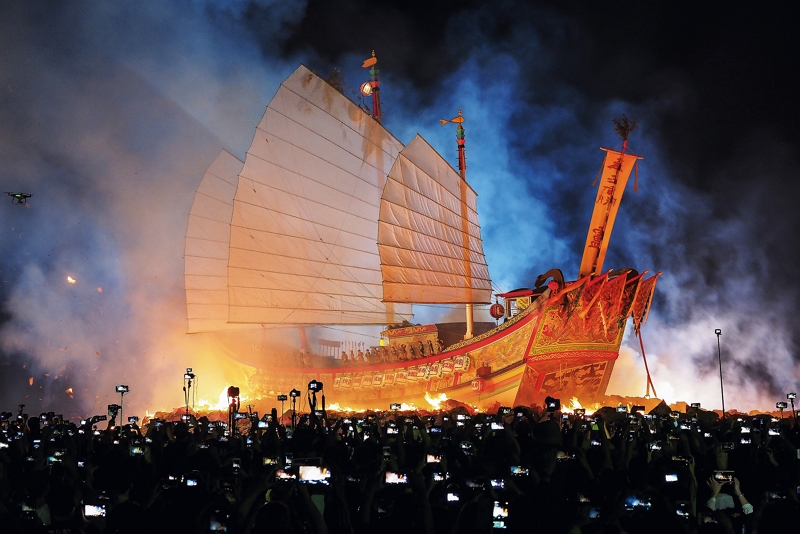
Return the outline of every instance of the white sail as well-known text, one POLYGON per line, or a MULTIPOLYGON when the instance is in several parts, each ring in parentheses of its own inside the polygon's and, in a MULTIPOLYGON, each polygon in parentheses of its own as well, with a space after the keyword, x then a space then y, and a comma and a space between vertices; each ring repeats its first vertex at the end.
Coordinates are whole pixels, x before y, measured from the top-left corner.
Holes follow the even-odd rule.
POLYGON ((384 283, 384 299, 391 302, 436 303, 489 303, 492 294, 491 282, 483 251, 477 212, 476 194, 460 176, 419 134, 400 154, 391 170, 382 196, 378 237, 384 283))
POLYGON ((410 305, 383 303, 383 290, 377 241, 380 200, 389 170, 404 146, 358 106, 302 65, 282 84, 258 126, 239 179, 232 216, 228 273, 229 323, 270 324, 392 324, 411 317, 410 305))
POLYGON ((185 243, 185 284, 189 333, 212 332, 227 329, 228 305, 227 274, 230 237, 230 225, 233 209, 233 200, 243 163, 226 151, 222 151, 209 168, 196 192, 189 218, 185 243))

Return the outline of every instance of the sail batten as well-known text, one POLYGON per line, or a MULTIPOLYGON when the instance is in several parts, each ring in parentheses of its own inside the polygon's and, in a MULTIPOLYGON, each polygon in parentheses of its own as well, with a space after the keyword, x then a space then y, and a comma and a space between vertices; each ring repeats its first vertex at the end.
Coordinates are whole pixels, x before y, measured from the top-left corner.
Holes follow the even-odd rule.
MULTIPOLYGON (((289 274, 296 274, 299 276, 314 276, 322 278, 326 278, 339 279, 345 281, 359 281, 365 283, 381 283, 381 277, 372 270, 353 265, 332 265, 326 262, 318 262, 310 261, 301 266, 284 260, 290 260, 294 257, 285 255, 281 256, 276 255, 272 255, 273 260, 268 269, 263 269, 263 272, 289 274)), ((237 269, 235 266, 230 269, 237 269)))
MULTIPOLYGON (((464 246, 462 228, 456 227, 441 223, 438 219, 418 214, 407 213, 405 206, 386 201, 386 209, 382 213, 383 219, 379 223, 393 226, 405 231, 422 234, 429 238, 456 246, 464 246), (398 215, 398 210, 401 216, 405 216, 416 220, 403 220, 398 215)), ((476 225, 470 225, 468 231, 470 238, 469 244, 466 248, 478 252, 482 252, 480 227, 476 225)))
MULTIPOLYGON (((488 273, 488 268, 484 263, 480 263, 481 255, 477 253, 473 253, 469 255, 470 261, 466 263, 471 266, 468 273, 462 258, 457 258, 452 254, 439 253, 420 250, 421 246, 414 248, 396 246, 380 245, 385 267, 395 265, 395 261, 400 261, 399 256, 414 256, 414 258, 406 260, 419 265, 424 264, 426 270, 433 272, 448 272, 465 275, 471 273, 474 277, 476 271, 480 271, 482 266, 488 273), (454 265, 452 269, 438 269, 436 265, 440 262, 448 262, 454 265), (389 261, 391 257, 395 260, 389 261)), ((464 249, 454 249, 453 252, 460 252, 464 249)), ((483 278, 489 280, 488 274, 483 278)), ((388 279, 385 275, 383 279, 388 279)))
POLYGON ((424 139, 418 135, 401 153, 392 167, 382 195, 378 236, 384 284, 384 300, 394 302, 465 304, 491 302, 491 282, 483 251, 478 220, 476 194, 424 139))
MULTIPOLYGON (((298 213, 287 213, 288 209, 280 207, 272 209, 266 209, 263 204, 273 205, 282 196, 276 195, 261 205, 251 200, 241 200, 241 210, 264 210, 266 215, 274 220, 262 219, 261 224, 263 228, 267 227, 278 217, 292 219, 293 225, 307 223, 316 225, 317 227, 331 229, 337 231, 342 231, 363 237, 372 237, 374 242, 374 236, 363 235, 369 233, 361 229, 363 223, 374 223, 374 221, 349 212, 332 208, 324 215, 320 212, 324 209, 328 210, 325 205, 310 201, 311 205, 320 209, 309 216, 305 217, 298 213), (341 227, 347 219, 352 219, 353 231, 346 231, 341 227), (334 220, 337 224, 331 224, 334 220), (330 219, 326 220, 325 215, 330 219)), ((238 219, 233 225, 244 227, 238 219)), ((238 213, 242 216, 247 217, 242 213, 238 213)))
MULTIPOLYGON (((430 220, 435 220, 440 225, 461 230, 464 222, 468 223, 471 234, 480 237, 480 230, 476 212, 468 209, 466 220, 459 211, 455 211, 450 207, 440 203, 432 202, 424 197, 420 200, 421 195, 414 191, 404 190, 399 193, 395 190, 404 186, 391 179, 383 195, 384 205, 394 205, 404 210, 408 210, 407 215, 413 217, 424 217, 430 220)), ((408 224, 408 228, 414 228, 412 224, 408 224)))
MULTIPOLYGON (((357 174, 345 164, 340 165, 330 162, 330 170, 336 173, 336 180, 328 180, 322 181, 313 175, 313 166, 325 160, 312 151, 302 149, 291 142, 259 129, 258 133, 269 137, 268 142, 274 144, 273 153, 277 156, 271 159, 265 158, 263 154, 247 151, 248 165, 259 168, 250 170, 253 175, 275 172, 283 174, 288 173, 295 180, 301 178, 306 180, 323 189, 335 191, 350 195, 355 183, 359 186, 379 189, 380 185, 359 174, 361 171, 357 169, 357 174), (296 154, 291 153, 300 149, 303 153, 303 161, 297 162, 296 154)), ((374 172, 379 170, 367 163, 366 165, 374 172)), ((275 188, 279 188, 280 183, 274 183, 275 188)), ((369 199, 369 194, 365 198, 369 199)))
POLYGON ((270 271, 270 277, 250 276, 245 272, 242 277, 243 281, 239 287, 243 289, 264 289, 308 291, 315 288, 327 295, 333 295, 337 294, 373 298, 381 295, 381 284, 374 281, 351 280, 342 278, 333 278, 323 277, 311 274, 301 275, 291 272, 270 271))
MULTIPOLYGON (((488 268, 477 268, 466 270, 455 261, 450 264, 452 269, 441 269, 432 262, 426 265, 426 272, 424 276, 420 276, 416 268, 403 267, 394 265, 384 265, 384 282, 390 282, 395 281, 399 277, 397 273, 405 273, 404 282, 409 284, 424 283, 416 281, 439 277, 440 281, 437 285, 444 287, 448 287, 447 281, 449 277, 467 277, 474 278, 490 286, 491 279, 488 274, 488 268)), ((418 254, 416 259, 406 260, 410 262, 423 263, 430 259, 418 254)), ((387 255, 391 252, 387 251, 387 255)))

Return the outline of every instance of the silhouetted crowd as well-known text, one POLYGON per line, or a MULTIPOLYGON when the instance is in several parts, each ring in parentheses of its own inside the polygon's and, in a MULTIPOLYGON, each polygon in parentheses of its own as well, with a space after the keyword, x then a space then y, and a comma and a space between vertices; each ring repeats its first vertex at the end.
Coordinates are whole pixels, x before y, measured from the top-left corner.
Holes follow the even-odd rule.
POLYGON ((767 533, 800 531, 798 500, 800 434, 793 418, 731 416, 720 422, 715 414, 694 408, 685 413, 671 412, 664 403, 649 413, 606 407, 591 415, 563 413, 555 401, 548 408, 500 408, 497 414, 471 414, 463 407, 429 416, 394 411, 349 415, 313 410, 290 423, 276 414, 244 414, 232 426, 191 415, 176 421, 118 424, 115 417, 96 416, 75 425, 52 413, 32 416, 3 413, 0 444, 0 531, 7 533, 306 533, 310 534, 513 533, 767 533))

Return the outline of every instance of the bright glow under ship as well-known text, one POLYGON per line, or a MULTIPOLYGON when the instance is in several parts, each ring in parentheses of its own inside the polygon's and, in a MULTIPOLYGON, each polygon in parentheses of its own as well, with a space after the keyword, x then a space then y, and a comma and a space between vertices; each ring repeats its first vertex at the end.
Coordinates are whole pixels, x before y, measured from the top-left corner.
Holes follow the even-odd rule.
POLYGON ((402 402, 426 406, 425 398, 450 398, 483 408, 496 403, 512 406, 540 403, 547 395, 590 402, 605 393, 629 316, 638 335, 647 317, 657 279, 630 269, 601 272, 617 209, 629 177, 639 157, 626 152, 628 122, 616 123, 624 141, 622 151, 606 150, 595 207, 577 281, 565 281, 556 268, 539 277, 535 287, 497 295, 491 312, 502 324, 472 322, 472 305, 492 303, 492 288, 482 246, 475 193, 465 180, 463 116, 450 120, 457 125, 459 171, 454 170, 419 134, 405 147, 380 122, 380 84, 374 56, 363 64, 372 77, 360 90, 372 99, 372 109, 356 104, 335 87, 302 65, 282 83, 260 122, 243 164, 224 150, 208 170, 197 191, 189 219, 184 256, 189 333, 209 335, 214 347, 251 370, 247 386, 250 397, 273 397, 316 380, 323 383, 329 400, 353 408, 383 407, 402 402), (411 304, 465 304, 466 323, 411 325, 411 304), (386 329, 370 343, 327 340, 313 331, 334 332, 345 338, 357 325, 383 325, 386 329))

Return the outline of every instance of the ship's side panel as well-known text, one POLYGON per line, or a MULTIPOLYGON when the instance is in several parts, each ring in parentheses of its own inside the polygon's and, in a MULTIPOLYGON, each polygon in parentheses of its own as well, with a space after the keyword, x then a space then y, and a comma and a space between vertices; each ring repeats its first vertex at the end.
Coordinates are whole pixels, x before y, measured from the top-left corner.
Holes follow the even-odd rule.
MULTIPOLYGON (((628 314, 634 309, 633 303, 643 276, 633 273, 612 278, 601 277, 573 282, 551 296, 549 290, 521 313, 493 330, 449 347, 444 351, 411 361, 312 370, 282 369, 257 375, 258 389, 264 393, 285 392, 281 388, 313 376, 330 376, 333 382, 326 385, 329 401, 353 408, 377 408, 392 402, 412 402, 422 407, 428 405, 425 398, 438 399, 441 395, 485 409, 497 405, 541 405, 546 396, 559 397, 567 407, 573 396, 583 403, 591 403, 604 394, 623 338, 628 314)), ((424 335, 426 327, 415 327, 424 335)))

